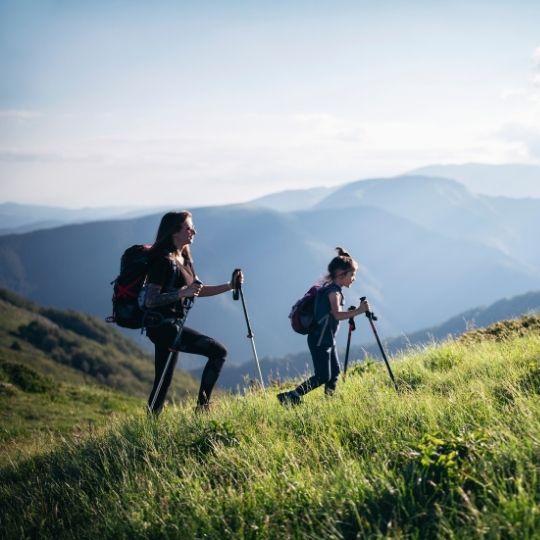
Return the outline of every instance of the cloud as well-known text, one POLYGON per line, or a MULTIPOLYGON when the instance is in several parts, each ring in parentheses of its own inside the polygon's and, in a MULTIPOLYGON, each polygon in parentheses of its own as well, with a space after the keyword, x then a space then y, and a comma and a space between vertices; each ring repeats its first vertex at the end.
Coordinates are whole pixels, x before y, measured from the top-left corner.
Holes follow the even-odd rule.
POLYGON ((0 149, 0 162, 9 163, 51 163, 68 162, 91 163, 95 163, 100 161, 104 161, 104 157, 96 154, 78 155, 64 155, 51 152, 16 151, 10 150, 4 150, 0 149))
POLYGON ((535 65, 539 70, 540 68, 540 47, 537 47, 534 52, 533 54, 533 58, 535 65))
POLYGON ((534 62, 534 68, 530 71, 526 80, 527 84, 519 87, 511 87, 503 89, 500 93, 501 100, 521 99, 522 98, 533 103, 538 103, 540 99, 540 47, 537 47, 532 54, 532 58, 534 62))
POLYGON ((516 123, 508 123, 496 132, 496 136, 501 139, 517 145, 521 144, 525 147, 530 157, 534 159, 540 159, 540 127, 516 123))
POLYGON ((6 109, 8 110, 0 110, 0 118, 11 119, 23 120, 27 120, 41 117, 43 115, 41 112, 29 110, 12 110, 6 109))
POLYGON ((520 88, 506 88, 501 91, 500 96, 503 100, 509 100, 507 99, 526 97, 529 93, 527 89, 522 87, 520 88))
POLYGON ((42 153, 25 152, 15 151, 4 151, 0 150, 0 162, 17 163, 52 162, 61 161, 60 156, 54 154, 42 153))
POLYGON ((317 137, 323 139, 332 139, 341 142, 350 142, 354 143, 359 142, 365 139, 365 131, 354 122, 339 117, 331 114, 317 112, 319 113, 303 113, 294 115, 294 122, 302 128, 310 132, 317 137))

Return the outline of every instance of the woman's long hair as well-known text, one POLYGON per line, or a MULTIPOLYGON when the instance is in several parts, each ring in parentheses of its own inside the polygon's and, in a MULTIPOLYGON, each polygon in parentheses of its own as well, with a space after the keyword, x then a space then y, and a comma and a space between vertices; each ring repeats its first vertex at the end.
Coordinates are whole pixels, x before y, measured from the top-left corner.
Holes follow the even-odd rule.
MULTIPOLYGON (((187 219, 192 217, 192 214, 188 211, 172 211, 165 214, 162 218, 157 232, 155 241, 151 249, 156 255, 162 253, 172 253, 177 251, 177 249, 173 242, 172 235, 180 231, 183 225, 187 219)), ((191 253, 188 244, 182 249, 181 254, 185 260, 192 262, 191 253)))
POLYGON ((335 247, 338 255, 331 260, 328 266, 328 273, 323 280, 328 283, 334 280, 337 275, 343 272, 343 273, 358 269, 358 263, 354 260, 350 254, 341 247, 335 247))

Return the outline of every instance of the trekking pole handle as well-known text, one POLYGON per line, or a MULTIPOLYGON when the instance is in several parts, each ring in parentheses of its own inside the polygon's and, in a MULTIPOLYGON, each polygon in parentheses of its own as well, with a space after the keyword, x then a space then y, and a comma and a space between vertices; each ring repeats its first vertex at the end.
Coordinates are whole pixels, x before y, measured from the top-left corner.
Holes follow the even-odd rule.
POLYGON ((239 277, 241 270, 240 268, 236 268, 232 273, 231 282, 233 286, 233 300, 239 300, 240 294, 241 285, 242 285, 239 279, 239 277))
MULTIPOLYGON (((350 317, 349 320, 349 329, 351 332, 357 329, 355 324, 354 317, 350 317)), ((357 308, 354 305, 349 307, 349 310, 353 310, 357 308)))
MULTIPOLYGON (((182 297, 180 301, 181 305, 185 308, 186 306, 189 310, 193 304, 195 299, 195 296, 191 296, 187 297, 182 297)), ((192 282, 199 285, 203 285, 203 283, 198 279, 196 279, 192 282)))
MULTIPOLYGON (((194 302, 195 296, 191 296, 189 297, 185 297, 184 302, 187 303, 191 304, 194 302)), ((192 282, 195 284, 199 285, 203 285, 203 283, 198 279, 196 279, 192 282)))
MULTIPOLYGON (((368 312, 365 312, 367 318, 373 320, 373 321, 377 321, 378 319, 374 313, 370 311, 366 311, 368 312)), ((364 296, 360 298, 360 302, 364 302, 366 300, 366 296, 364 296)))

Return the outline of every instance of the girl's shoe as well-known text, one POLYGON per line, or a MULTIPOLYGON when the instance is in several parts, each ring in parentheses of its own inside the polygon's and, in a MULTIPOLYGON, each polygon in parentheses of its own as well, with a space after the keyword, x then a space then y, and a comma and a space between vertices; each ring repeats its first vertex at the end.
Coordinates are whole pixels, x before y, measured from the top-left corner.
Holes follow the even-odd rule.
POLYGON ((277 394, 277 398, 282 405, 300 405, 302 401, 301 397, 296 390, 284 392, 277 394))

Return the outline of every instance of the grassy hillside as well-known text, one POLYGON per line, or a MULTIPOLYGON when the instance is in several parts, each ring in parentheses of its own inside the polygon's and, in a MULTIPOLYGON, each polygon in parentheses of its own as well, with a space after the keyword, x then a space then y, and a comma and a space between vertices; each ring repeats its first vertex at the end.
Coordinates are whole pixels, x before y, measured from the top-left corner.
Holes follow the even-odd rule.
POLYGON ((354 367, 334 398, 325 398, 319 390, 307 396, 303 405, 293 408, 280 407, 273 391, 221 398, 209 415, 195 416, 189 406, 170 407, 156 423, 140 415, 113 422, 107 433, 96 433, 85 440, 67 439, 58 450, 0 469, 0 526, 6 537, 75 538, 250 538, 254 539, 323 538, 537 538, 540 527, 540 420, 540 341, 537 317, 509 324, 504 332, 495 328, 462 340, 419 350, 393 362, 401 391, 395 392, 382 365, 368 362, 354 367))
MULTIPOLYGON (((57 438, 57 434, 82 433, 111 421, 111 415, 123 415, 144 409, 144 403, 153 382, 153 360, 113 328, 93 317, 81 313, 43 308, 13 293, 0 289, 0 436, 0 462, 45 447, 57 438)), ((197 382, 183 371, 177 371, 170 398, 179 399, 197 390, 197 382)))
POLYGON ((77 385, 66 383, 56 383, 52 378, 41 376, 35 371, 20 364, 0 363, 0 465, 19 460, 23 460, 40 453, 46 453, 61 444, 65 436, 83 438, 109 424, 113 418, 136 414, 144 409, 144 404, 141 398, 137 398, 112 390, 91 385, 77 385))

